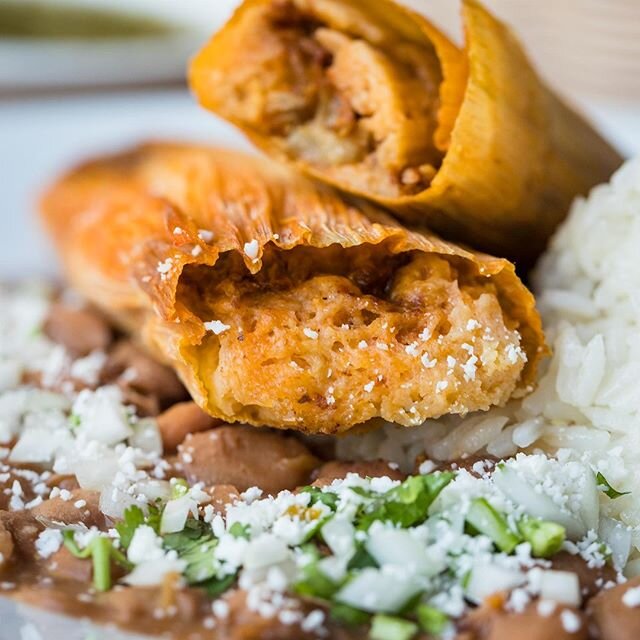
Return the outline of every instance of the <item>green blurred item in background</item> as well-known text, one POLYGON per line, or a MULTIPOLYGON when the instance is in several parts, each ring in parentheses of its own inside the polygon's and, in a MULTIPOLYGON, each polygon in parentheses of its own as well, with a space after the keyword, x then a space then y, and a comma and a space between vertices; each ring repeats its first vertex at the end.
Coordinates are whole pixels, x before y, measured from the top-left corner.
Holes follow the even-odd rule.
POLYGON ((125 38, 163 35, 175 31, 176 27, 168 23, 152 17, 93 7, 69 6, 28 1, 11 0, 7 2, 0 2, 0 37, 23 38, 125 38))

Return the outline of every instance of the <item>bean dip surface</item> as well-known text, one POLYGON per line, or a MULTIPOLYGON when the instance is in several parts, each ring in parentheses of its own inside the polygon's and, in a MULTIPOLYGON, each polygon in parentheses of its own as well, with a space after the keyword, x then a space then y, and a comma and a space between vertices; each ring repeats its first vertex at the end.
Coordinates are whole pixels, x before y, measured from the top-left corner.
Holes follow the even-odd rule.
POLYGON ((159 364, 71 293, 56 294, 36 286, 0 292, 5 313, 0 319, 0 582, 3 596, 44 609, 111 624, 155 637, 239 640, 329 638, 499 640, 585 639, 630 640, 640 636, 640 579, 624 577, 624 545, 610 543, 628 535, 622 524, 611 519, 609 533, 598 530, 598 491, 615 498, 615 489, 584 465, 530 452, 502 461, 482 457, 445 463, 419 459, 410 474, 385 460, 353 461, 333 459, 331 439, 307 439, 295 434, 222 423, 204 414, 189 398, 173 372, 159 364))

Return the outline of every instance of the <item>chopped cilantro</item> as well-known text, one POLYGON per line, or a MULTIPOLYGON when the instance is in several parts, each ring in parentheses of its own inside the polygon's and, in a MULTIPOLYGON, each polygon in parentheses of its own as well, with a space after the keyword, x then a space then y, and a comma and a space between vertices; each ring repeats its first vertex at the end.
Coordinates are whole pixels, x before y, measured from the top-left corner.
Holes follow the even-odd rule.
POLYGON ((163 546, 167 549, 176 551, 179 557, 187 563, 183 574, 188 584, 203 587, 208 590, 217 588, 222 581, 216 576, 220 566, 214 555, 214 550, 218 543, 218 539, 214 537, 209 526, 202 521, 194 519, 188 519, 182 531, 163 536, 163 546))
POLYGON ((141 525, 145 524, 149 526, 158 534, 160 529, 160 524, 162 512, 156 505, 150 504, 147 507, 147 511, 146 516, 142 509, 136 505, 129 506, 124 512, 122 521, 116 524, 115 527, 120 537, 120 544, 123 549, 128 549, 136 529, 141 525))
POLYGON ((213 552, 218 543, 218 539, 211 537, 195 541, 190 548, 179 554, 181 559, 186 561, 187 565, 183 574, 188 583, 192 585, 196 585, 215 577, 218 569, 218 564, 213 552))
POLYGON ((378 566, 375 560, 362 544, 359 544, 355 553, 347 565, 347 569, 350 570, 363 569, 369 567, 377 568, 378 566))
POLYGON ((418 631, 418 625, 411 621, 396 617, 382 614, 378 614, 373 617, 369 638, 372 640, 410 640, 415 636, 418 631))
POLYGON ((478 533, 485 535, 490 538, 498 549, 506 553, 511 553, 521 541, 520 537, 510 530, 509 526, 504 516, 495 510, 485 498, 476 498, 472 502, 466 517, 466 521, 472 530, 478 533))
POLYGON ((239 522, 236 522, 229 528, 228 533, 236 538, 250 539, 250 533, 251 529, 248 524, 243 524, 239 522))
POLYGON ((606 563, 611 563, 612 559, 612 551, 609 545, 603 542, 598 545, 598 551, 603 557, 606 563))
POLYGON ((387 521, 405 528, 421 523, 427 518, 429 508, 441 492, 451 481, 454 477, 454 472, 439 472, 434 474, 410 477, 398 486, 381 495, 375 500, 373 509, 365 509, 359 520, 358 525, 359 529, 368 529, 374 521, 387 521))
POLYGON ((311 543, 304 543, 299 548, 301 554, 308 563, 315 562, 321 558, 321 555, 316 545, 311 543))
POLYGON ((234 583, 236 579, 236 574, 232 574, 221 578, 214 577, 198 585, 200 588, 204 588, 209 598, 215 598, 219 596, 229 589, 234 583))
POLYGON ((416 608, 422 599, 423 593, 419 591, 414 595, 408 599, 404 605, 399 609, 397 611, 398 614, 404 616, 413 614, 416 608))
POLYGON ((367 624, 371 618, 370 614, 345 604, 339 603, 333 603, 329 612, 331 619, 350 626, 355 626, 367 624))
POLYGON ((160 530, 161 521, 162 513, 162 509, 155 505, 149 504, 147 507, 147 514, 145 518, 145 524, 146 524, 152 527, 156 534, 159 534, 160 530))
POLYGON ((416 607, 416 614, 421 630, 431 635, 437 636, 441 634, 449 624, 449 619, 447 615, 438 609, 426 604, 421 604, 416 607))
POLYGON ((44 335, 44 331, 42 327, 38 325, 35 325, 28 333, 28 337, 30 338, 34 338, 39 337, 44 335))
POLYGON ((128 571, 131 571, 134 565, 129 561, 124 553, 112 545, 111 554, 112 559, 120 566, 128 571))
POLYGON ((123 520, 115 525, 115 526, 120 538, 120 543, 123 548, 128 549, 136 529, 141 525, 145 523, 145 515, 140 507, 133 505, 124 510, 123 520))
POLYGON ((193 518, 189 518, 186 522, 183 530, 179 532, 168 534, 163 537, 163 544, 165 548, 176 550, 179 555, 189 550, 194 546, 213 537, 209 526, 201 520, 197 520, 193 518))
POLYGON ((74 531, 70 530, 67 530, 62 532, 64 546, 70 551, 73 556, 77 558, 84 559, 90 557, 91 553, 90 547, 86 547, 85 549, 80 549, 75 540, 74 535, 74 531))
POLYGON ((356 494, 368 499, 374 499, 380 495, 379 493, 374 491, 365 489, 363 487, 353 486, 348 489, 356 494))
POLYGON ((326 492, 317 487, 309 486, 301 488, 300 492, 310 494, 311 496, 310 504, 312 505, 319 502, 325 505, 334 511, 336 510, 338 502, 338 494, 331 492, 326 492))
POLYGON ((628 495, 632 492, 623 492, 619 491, 612 487, 604 475, 599 471, 596 476, 596 480, 598 485, 598 488, 602 491, 611 499, 617 499, 625 495, 628 495))
POLYGON ((307 531, 302 540, 302 543, 308 543, 316 537, 320 532, 325 523, 330 520, 332 516, 322 518, 318 518, 313 526, 307 531))
POLYGON ((112 584, 111 569, 111 563, 112 559, 128 569, 133 567, 122 553, 114 548, 112 540, 104 536, 96 536, 86 548, 80 549, 75 540, 73 531, 68 530, 63 532, 63 539, 64 545, 70 552, 74 556, 81 559, 92 558, 93 576, 93 584, 96 590, 101 592, 110 590, 112 584))
POLYGON ((528 517, 524 517, 518 523, 518 529, 525 541, 531 543, 532 554, 534 557, 547 558, 556 554, 561 548, 566 536, 566 530, 562 525, 552 522, 528 517))
POLYGON ((463 574, 460 583, 463 589, 466 590, 469 586, 472 575, 472 570, 470 569, 463 574))
POLYGON ((99 536, 94 539, 90 545, 92 558, 93 574, 93 583, 97 591, 108 591, 111 587, 112 582, 111 577, 111 563, 112 541, 105 537, 99 536))
POLYGON ((180 498, 186 495, 189 491, 189 486, 187 481, 183 478, 173 478, 171 481, 171 492, 170 499, 172 500, 180 498))
POLYGON ((294 585, 293 589, 298 595, 325 599, 329 600, 340 588, 341 584, 334 581, 324 574, 318 566, 317 562, 311 562, 304 566, 302 570, 303 578, 294 585))

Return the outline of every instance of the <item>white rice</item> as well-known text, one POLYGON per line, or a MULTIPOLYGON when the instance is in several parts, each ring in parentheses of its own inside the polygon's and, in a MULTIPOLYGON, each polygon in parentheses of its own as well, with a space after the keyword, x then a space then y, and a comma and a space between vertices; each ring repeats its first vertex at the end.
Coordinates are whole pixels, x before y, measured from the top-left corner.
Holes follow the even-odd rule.
POLYGON ((485 452, 500 457, 512 455, 520 448, 530 451, 542 449, 562 457, 584 460, 603 473, 613 487, 631 494, 615 500, 603 496, 603 511, 638 529, 634 535, 634 546, 640 547, 640 158, 625 163, 608 184, 595 188, 587 198, 575 201, 568 219, 556 235, 534 274, 534 283, 549 342, 553 347, 553 357, 544 365, 538 388, 531 395, 504 408, 463 418, 451 417, 428 421, 419 428, 401 428, 390 425, 364 436, 350 436, 340 440, 339 453, 342 458, 367 458, 384 457, 410 470, 418 454, 444 460, 485 452))

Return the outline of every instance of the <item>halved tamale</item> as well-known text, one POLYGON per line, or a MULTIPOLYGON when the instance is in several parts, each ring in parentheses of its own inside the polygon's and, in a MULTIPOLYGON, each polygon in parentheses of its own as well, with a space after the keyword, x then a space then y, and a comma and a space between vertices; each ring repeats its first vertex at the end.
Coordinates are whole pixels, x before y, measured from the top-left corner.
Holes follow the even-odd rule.
POLYGON ((503 403, 532 384, 544 341, 532 296, 518 278, 511 263, 457 247, 429 233, 409 231, 373 205, 349 206, 331 187, 319 186, 284 167, 262 159, 210 148, 175 144, 154 144, 81 166, 53 186, 43 199, 43 215, 72 285, 143 341, 158 356, 176 368, 196 401, 208 412, 227 421, 328 433, 338 432, 377 417, 410 426, 446 413, 463 413, 503 403))
POLYGON ((240 127, 260 148, 343 190, 378 202, 403 220, 425 224, 447 238, 530 264, 566 213, 572 199, 608 177, 621 161, 620 156, 578 115, 553 94, 538 77, 514 35, 475 0, 462 2, 467 46, 461 51, 425 18, 389 0, 246 0, 229 22, 194 59, 190 71, 191 86, 203 105, 240 127))

